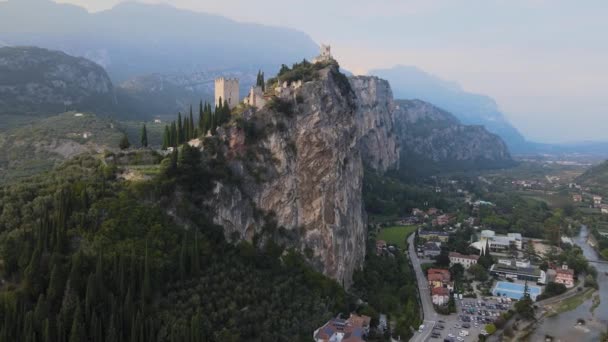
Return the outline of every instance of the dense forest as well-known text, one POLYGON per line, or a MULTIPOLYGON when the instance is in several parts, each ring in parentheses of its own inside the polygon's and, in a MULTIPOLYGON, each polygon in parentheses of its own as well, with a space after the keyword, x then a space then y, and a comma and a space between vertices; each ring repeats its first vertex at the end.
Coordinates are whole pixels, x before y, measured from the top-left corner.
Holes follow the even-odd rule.
POLYGON ((236 245, 225 242, 222 228, 212 224, 202 201, 214 180, 231 175, 219 160, 208 158, 198 150, 185 145, 162 160, 160 176, 148 182, 129 183, 116 178, 118 167, 104 159, 91 156, 78 157, 48 174, 0 189, 0 242, 2 285, 0 297, 0 341, 251 341, 309 341, 312 331, 337 313, 349 311, 349 297, 337 283, 311 270, 297 253, 285 250, 271 241, 258 245, 242 242, 236 245))

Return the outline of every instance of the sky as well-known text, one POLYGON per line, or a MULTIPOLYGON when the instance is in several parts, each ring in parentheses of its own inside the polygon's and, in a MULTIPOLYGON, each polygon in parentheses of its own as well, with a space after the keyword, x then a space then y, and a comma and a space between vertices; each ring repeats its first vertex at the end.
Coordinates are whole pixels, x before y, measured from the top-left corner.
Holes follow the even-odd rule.
MULTIPOLYGON (((458 82, 465 90, 491 96, 512 123, 529 139, 544 142, 565 142, 589 140, 608 140, 608 7, 607 0, 308 0, 164 0, 142 0, 151 3, 164 2, 180 8, 223 15, 236 20, 295 28, 307 33, 318 43, 329 43, 336 58, 345 68, 357 74, 366 74, 370 69, 391 67, 397 64, 413 65, 444 79, 458 82)), ((122 0, 57 0, 86 7, 91 12, 110 8, 122 0)))

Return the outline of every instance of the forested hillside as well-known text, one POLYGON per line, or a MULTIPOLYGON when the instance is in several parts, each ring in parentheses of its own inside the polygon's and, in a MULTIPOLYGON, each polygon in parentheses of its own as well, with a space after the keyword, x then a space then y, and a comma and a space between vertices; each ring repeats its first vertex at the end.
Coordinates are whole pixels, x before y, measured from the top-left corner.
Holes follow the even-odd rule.
MULTIPOLYGON (((174 153, 163 161, 161 174, 151 182, 129 183, 116 180, 118 166, 87 156, 78 157, 52 172, 26 182, 0 188, 0 249, 2 261, 2 288, 0 295, 0 341, 257 341, 308 341, 312 330, 348 305, 345 293, 338 284, 309 269, 296 254, 270 242, 256 246, 245 242, 233 245, 226 242, 221 228, 210 223, 209 214, 200 204, 214 180, 230 176, 230 171, 185 145, 179 154, 174 153)), ((270 221, 266 230, 273 229, 270 221)))

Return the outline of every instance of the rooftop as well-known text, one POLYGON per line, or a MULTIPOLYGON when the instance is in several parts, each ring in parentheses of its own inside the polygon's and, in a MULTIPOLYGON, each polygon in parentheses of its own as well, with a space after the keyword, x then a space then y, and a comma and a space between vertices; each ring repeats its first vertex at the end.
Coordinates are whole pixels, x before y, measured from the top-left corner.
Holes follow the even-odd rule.
POLYGON ((478 260, 479 258, 479 256, 475 255, 466 255, 455 252, 450 252, 449 255, 450 258, 454 257, 455 258, 461 258, 465 259, 478 260))

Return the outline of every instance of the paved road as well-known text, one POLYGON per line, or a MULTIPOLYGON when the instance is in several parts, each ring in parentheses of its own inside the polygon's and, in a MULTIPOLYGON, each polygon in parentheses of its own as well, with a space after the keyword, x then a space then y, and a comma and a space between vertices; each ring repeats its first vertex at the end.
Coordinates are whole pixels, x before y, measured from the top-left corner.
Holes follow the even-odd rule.
POLYGON ((421 268, 420 261, 418 258, 414 244, 414 234, 412 233, 408 239, 409 249, 408 247, 409 256, 416 274, 418 287, 423 310, 425 330, 421 333, 416 332, 410 340, 412 342, 422 342, 427 340, 431 333, 438 319, 438 314, 435 312, 430 295, 426 278, 421 268))

